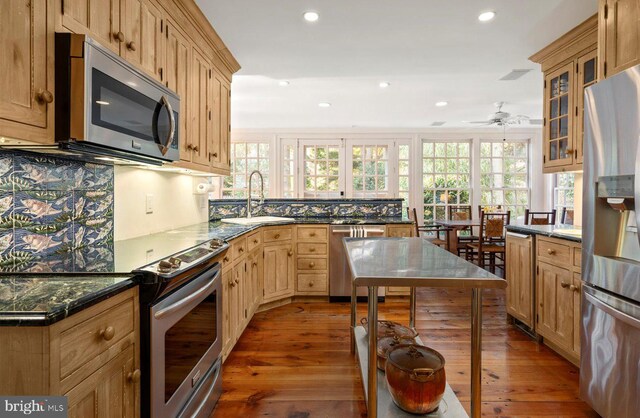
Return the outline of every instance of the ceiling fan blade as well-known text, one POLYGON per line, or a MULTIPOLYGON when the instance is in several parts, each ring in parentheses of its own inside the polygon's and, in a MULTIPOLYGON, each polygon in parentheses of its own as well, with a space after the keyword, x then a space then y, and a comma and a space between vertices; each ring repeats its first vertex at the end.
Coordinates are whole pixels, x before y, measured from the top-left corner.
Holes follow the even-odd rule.
POLYGON ((476 124, 490 124, 494 122, 490 120, 486 120, 484 121, 470 121, 467 123, 476 124))
POLYGON ((543 124, 543 120, 541 119, 529 119, 528 121, 530 125, 541 125, 543 124))

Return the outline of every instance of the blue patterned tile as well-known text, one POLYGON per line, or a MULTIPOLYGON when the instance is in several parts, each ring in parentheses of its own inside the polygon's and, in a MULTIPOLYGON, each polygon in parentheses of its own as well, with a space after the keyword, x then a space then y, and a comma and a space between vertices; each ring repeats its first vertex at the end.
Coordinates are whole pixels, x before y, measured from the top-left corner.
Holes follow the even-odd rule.
POLYGON ((14 205, 14 218, 20 226, 37 225, 70 222, 72 217, 73 205, 73 194, 70 192, 56 191, 20 191, 15 194, 14 205))
POLYGON ((13 154, 2 151, 0 151, 0 191, 13 191, 13 182, 14 160, 13 154))
POLYGON ((0 228, 4 228, 13 227, 12 220, 13 220, 14 204, 14 200, 15 200, 13 192, 0 192, 0 228))
POLYGON ((105 244, 103 245, 93 245, 88 247, 84 247, 74 252, 74 262, 75 272, 112 272, 114 269, 114 253, 112 244, 105 244))
POLYGON ((14 156, 14 190, 46 190, 50 187, 55 187, 55 184, 64 181, 61 177, 56 176, 52 169, 55 165, 55 160, 49 157, 26 155, 18 155, 14 156))
POLYGON ((12 251, 14 247, 14 232, 13 228, 4 228, 0 230, 0 255, 4 255, 12 251))
POLYGON ((113 220, 108 218, 86 218, 84 221, 74 222, 74 249, 82 248, 92 246, 102 246, 113 243, 114 229, 113 220))
POLYGON ((114 197, 112 192, 100 190, 90 191, 79 190, 79 191, 74 192, 73 217, 76 220, 81 220, 85 218, 95 218, 100 219, 113 217, 114 203, 114 197))

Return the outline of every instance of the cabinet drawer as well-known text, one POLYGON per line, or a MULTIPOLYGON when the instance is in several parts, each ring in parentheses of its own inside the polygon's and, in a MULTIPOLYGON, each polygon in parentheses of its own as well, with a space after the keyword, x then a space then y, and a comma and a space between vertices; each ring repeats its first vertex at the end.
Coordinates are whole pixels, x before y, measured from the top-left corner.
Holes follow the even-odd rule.
POLYGON ((328 244, 320 243, 297 243, 297 250, 299 255, 326 255, 328 248, 328 244))
POLYGON ((300 225, 297 229, 297 239, 308 242, 327 242, 327 227, 300 227, 300 225))
POLYGON ((258 247, 262 244, 262 231, 259 231, 253 234, 252 234, 247 237, 247 246, 248 252, 249 252, 258 247))
POLYGON ((232 246, 231 245, 231 250, 232 260, 236 260, 243 256, 247 253, 247 242, 245 238, 240 238, 242 239, 234 240, 232 246))
POLYGON ((298 258, 297 262, 297 266, 298 270, 327 270, 328 264, 326 258, 298 258))
POLYGON ((298 274, 297 279, 297 288, 298 292, 317 292, 326 293, 328 289, 327 284, 328 284, 327 275, 326 273, 316 274, 308 274, 298 274))
POLYGON ((571 246, 539 239, 537 247, 537 254, 538 258, 552 261, 556 265, 564 266, 565 265, 571 265, 571 246))
POLYGON ((265 230, 263 233, 263 239, 265 243, 270 242, 276 242, 290 240, 292 239, 292 231, 291 226, 287 228, 277 228, 265 230))
POLYGON ((64 331, 60 335, 60 377, 64 379, 80 367, 100 354, 134 331, 135 320, 134 315, 135 310, 134 299, 129 299, 99 314, 64 331))

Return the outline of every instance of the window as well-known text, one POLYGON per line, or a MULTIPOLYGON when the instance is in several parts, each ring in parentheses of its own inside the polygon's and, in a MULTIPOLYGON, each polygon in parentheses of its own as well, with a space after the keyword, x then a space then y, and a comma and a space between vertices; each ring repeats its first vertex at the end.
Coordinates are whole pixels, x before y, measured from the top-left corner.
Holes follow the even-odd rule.
POLYGON ((403 199, 403 209, 409 207, 410 189, 410 144, 398 144, 398 197, 403 199))
POLYGON ((265 196, 269 196, 269 143, 255 142, 233 142, 230 149, 231 167, 231 174, 223 178, 221 194, 222 198, 247 198, 248 175, 254 170, 258 170, 263 174, 264 180, 264 188, 265 196))
POLYGON ((295 180, 295 165, 296 147, 295 143, 284 143, 282 147, 282 197, 287 198, 292 198, 296 197, 295 180))
POLYGON ((470 141, 462 142, 423 142, 423 191, 424 217, 425 221, 429 221, 445 219, 448 215, 448 207, 458 205, 471 205, 471 172, 470 141))
POLYGON ((303 194, 304 198, 336 198, 341 196, 340 179, 341 151, 341 145, 339 141, 335 143, 318 144, 308 145, 302 145, 303 167, 304 176, 302 182, 304 187, 303 194))
POLYGON ((389 178, 390 164, 389 145, 352 145, 352 197, 363 198, 388 197, 390 192, 389 187, 389 178))
POLYGON ((480 159, 481 205, 492 206, 501 206, 505 209, 511 211, 512 219, 523 215, 525 210, 529 205, 528 144, 521 142, 481 142, 480 147, 480 159))
POLYGON ((555 175, 554 200, 554 207, 557 211, 559 217, 562 212, 562 208, 573 209, 574 205, 574 187, 575 175, 571 173, 560 173, 555 175))

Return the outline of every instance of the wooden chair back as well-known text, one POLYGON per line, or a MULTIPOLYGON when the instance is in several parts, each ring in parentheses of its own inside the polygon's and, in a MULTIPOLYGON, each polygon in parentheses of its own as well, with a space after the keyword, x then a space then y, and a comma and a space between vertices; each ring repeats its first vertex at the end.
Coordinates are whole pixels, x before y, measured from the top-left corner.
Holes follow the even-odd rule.
POLYGON ((416 208, 415 207, 411 209, 411 215, 408 217, 413 221, 415 236, 418 237, 420 236, 420 232, 419 229, 420 227, 418 223, 417 212, 416 208))
POLYGON ((561 222, 562 224, 573 225, 574 223, 574 210, 563 207, 561 217, 561 222))
POLYGON ((459 206, 448 206, 448 215, 449 220, 472 220, 472 210, 470 205, 461 205, 459 206))
POLYGON ((525 217, 524 221, 526 225, 554 225, 556 220, 556 211, 555 209, 550 212, 534 212, 527 209, 525 211, 525 217))
POLYGON ((491 213, 482 211, 481 215, 481 237, 479 245, 480 245, 480 250, 485 242, 489 242, 492 244, 501 243, 505 242, 506 234, 505 226, 510 224, 510 211, 504 212, 493 212, 491 213))
POLYGON ((488 205, 478 205, 478 213, 481 218, 482 212, 493 213, 498 213, 502 212, 502 208, 501 205, 492 206, 488 205))

